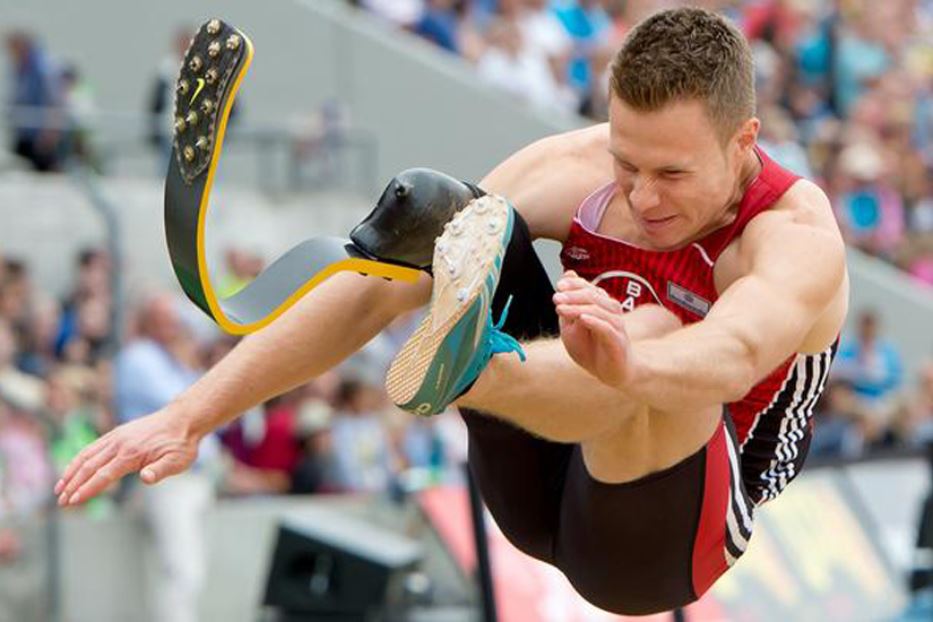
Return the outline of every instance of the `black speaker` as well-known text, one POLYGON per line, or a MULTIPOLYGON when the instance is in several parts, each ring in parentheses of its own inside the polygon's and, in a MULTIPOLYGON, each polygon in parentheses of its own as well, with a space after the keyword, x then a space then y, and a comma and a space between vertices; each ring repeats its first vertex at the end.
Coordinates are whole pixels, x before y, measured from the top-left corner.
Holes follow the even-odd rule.
POLYGON ((415 542, 392 532, 344 514, 327 511, 316 511, 309 515, 280 522, 263 603, 276 609, 280 620, 373 620, 380 619, 379 612, 400 599, 404 580, 421 558, 420 546, 415 542))

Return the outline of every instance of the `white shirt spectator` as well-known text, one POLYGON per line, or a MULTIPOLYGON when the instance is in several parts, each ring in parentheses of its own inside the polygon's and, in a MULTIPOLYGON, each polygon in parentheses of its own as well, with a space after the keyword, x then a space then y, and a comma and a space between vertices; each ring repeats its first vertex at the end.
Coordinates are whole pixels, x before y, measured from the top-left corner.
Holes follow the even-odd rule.
POLYGON ((529 10, 522 15, 519 21, 519 27, 525 44, 529 51, 541 53, 547 58, 560 58, 571 55, 573 42, 566 30, 558 18, 547 10, 529 10))
POLYGON ((524 44, 522 36, 517 26, 513 22, 499 21, 490 30, 491 45, 478 61, 477 70, 483 79, 541 108, 568 110, 572 109, 573 105, 562 91, 553 74, 545 56, 534 51, 524 44))
POLYGON ((410 26, 419 20, 424 10, 424 4, 423 0, 363 0, 362 6, 376 15, 391 22, 404 27, 410 26))

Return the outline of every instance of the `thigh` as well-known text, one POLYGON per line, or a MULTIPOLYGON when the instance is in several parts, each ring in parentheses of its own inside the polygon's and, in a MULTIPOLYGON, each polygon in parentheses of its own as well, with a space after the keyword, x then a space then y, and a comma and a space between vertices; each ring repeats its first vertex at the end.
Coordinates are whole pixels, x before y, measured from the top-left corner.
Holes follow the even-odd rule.
MULTIPOLYGON (((525 553, 545 561, 552 561, 553 539, 558 519, 565 472, 573 446, 544 440, 496 418, 468 409, 460 409, 469 431, 469 463, 484 500, 506 537, 525 553)), ((509 312, 504 328, 509 334, 524 340, 558 334, 558 322, 552 301, 553 289, 548 276, 534 250, 526 224, 516 213, 516 220, 493 304, 494 315, 497 320, 507 301, 511 297, 509 312)))
POLYGON ((585 598, 600 607, 618 613, 636 615, 669 610, 696 600, 744 553, 752 528, 752 508, 742 485, 734 428, 727 414, 706 445, 699 451, 670 468, 624 484, 605 484, 589 476, 579 451, 575 451, 568 465, 555 551, 556 564, 585 598))

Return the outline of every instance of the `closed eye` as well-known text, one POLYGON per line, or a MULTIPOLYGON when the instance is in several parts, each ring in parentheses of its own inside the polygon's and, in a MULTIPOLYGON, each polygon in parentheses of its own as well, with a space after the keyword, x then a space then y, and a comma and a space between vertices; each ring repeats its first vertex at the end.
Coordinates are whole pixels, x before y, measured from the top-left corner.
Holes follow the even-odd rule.
POLYGON ((631 173, 638 173, 638 168, 630 163, 626 161, 622 160, 618 158, 615 158, 615 161, 618 166, 624 170, 631 173))

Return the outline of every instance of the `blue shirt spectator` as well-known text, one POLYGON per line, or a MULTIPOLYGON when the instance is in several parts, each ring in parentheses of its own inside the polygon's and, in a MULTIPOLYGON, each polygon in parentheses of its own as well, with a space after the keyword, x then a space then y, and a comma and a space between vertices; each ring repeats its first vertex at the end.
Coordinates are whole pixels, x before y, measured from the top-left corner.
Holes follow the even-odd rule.
POLYGON ((116 359, 115 371, 116 375, 115 394, 117 419, 122 423, 150 414, 166 406, 180 393, 190 386, 197 379, 198 374, 179 362, 161 345, 150 339, 140 339, 127 346, 116 359))
POLYGON ((599 3, 592 0, 572 0, 559 3, 553 9, 574 41, 574 54, 569 66, 569 83, 579 92, 588 94, 592 81, 596 78, 592 74, 590 63, 590 56, 595 49, 606 42, 611 25, 611 20, 599 3))
POLYGON ((439 46, 453 53, 458 53, 459 49, 458 35, 459 27, 459 18, 451 3, 446 0, 432 0, 414 27, 414 31, 421 36, 433 42, 439 46))
POLYGON ((61 98, 61 87, 58 72, 36 41, 24 32, 14 32, 7 37, 7 46, 12 66, 12 77, 10 105, 14 108, 12 119, 13 151, 31 162, 37 170, 44 171, 55 169, 57 165, 59 128, 55 127, 56 117, 60 112, 61 98))
MULTIPOLYGON (((180 355, 192 343, 182 326, 172 297, 163 295, 152 299, 143 306, 140 313, 141 337, 128 344, 116 358, 114 365, 115 384, 114 389, 115 415, 118 423, 124 423, 155 412, 163 408, 198 379, 200 372, 180 355)), ((216 457, 219 450, 219 440, 212 434, 205 437, 200 443, 197 466, 205 466, 216 457)))
POLYGON ((857 339, 844 341, 839 351, 833 370, 835 379, 846 382, 858 396, 870 401, 876 401, 888 397, 901 386, 903 372, 900 356, 894 345, 878 336, 879 320, 873 311, 864 311, 859 318, 857 339))

